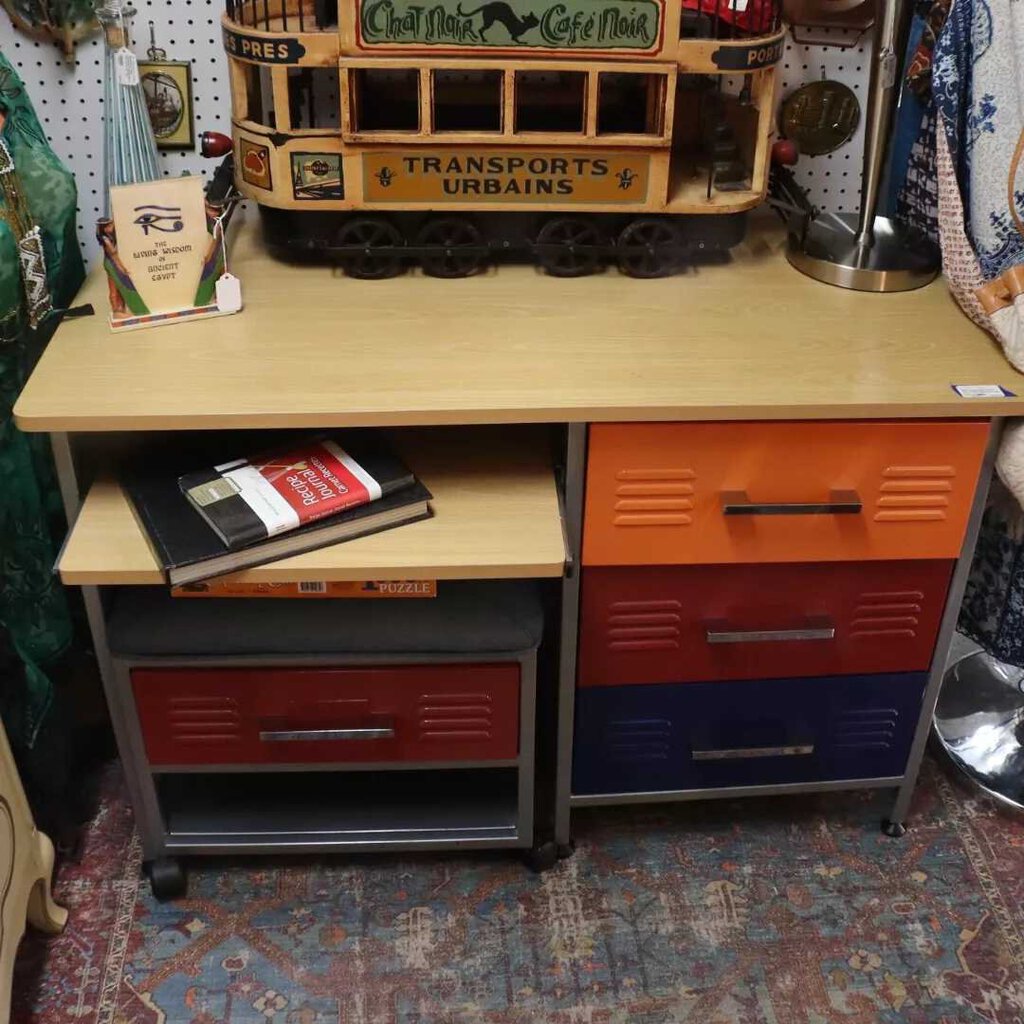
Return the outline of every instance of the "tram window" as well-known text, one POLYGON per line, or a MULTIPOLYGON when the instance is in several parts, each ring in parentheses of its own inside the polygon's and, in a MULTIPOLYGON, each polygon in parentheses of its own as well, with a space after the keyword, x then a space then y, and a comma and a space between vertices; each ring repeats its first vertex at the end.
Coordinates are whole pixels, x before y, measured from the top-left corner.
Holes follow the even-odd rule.
POLYGON ((288 91, 290 107, 292 129, 338 128, 340 121, 339 76, 337 67, 288 67, 288 91))
POLYGON ((360 132, 415 131, 420 127, 419 74, 417 69, 359 68, 351 71, 352 117, 353 131, 360 132))
POLYGON ((500 132, 503 85, 503 72, 488 70, 433 70, 432 77, 434 132, 500 132))
POLYGON ((242 70, 244 82, 246 108, 242 118, 269 127, 277 127, 273 107, 272 71, 269 66, 239 61, 238 65, 242 70))
POLYGON ((586 72, 570 71, 521 71, 515 73, 515 132, 545 132, 582 133, 585 125, 586 72))
POLYGON ((597 129, 598 135, 617 134, 631 134, 664 135, 664 109, 666 97, 666 80, 664 75, 653 73, 599 72, 597 129))

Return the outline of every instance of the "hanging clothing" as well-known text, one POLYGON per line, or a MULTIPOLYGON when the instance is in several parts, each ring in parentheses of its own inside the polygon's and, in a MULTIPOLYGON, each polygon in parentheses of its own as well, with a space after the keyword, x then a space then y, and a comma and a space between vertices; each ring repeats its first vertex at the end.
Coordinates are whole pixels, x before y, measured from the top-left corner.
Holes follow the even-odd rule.
MULTIPOLYGON (((1008 178, 1024 122, 1024 66, 1017 57, 1024 51, 1024 5, 986 0, 955 0, 945 27, 936 44, 933 75, 933 88, 961 195, 967 234, 975 251, 983 278, 989 281, 1008 268, 1024 262, 1024 238, 1016 227, 1008 203, 1008 178)), ((1017 189, 1014 198, 1019 212, 1024 206, 1024 192, 1017 189)))
POLYGON ((28 374, 59 321, 59 311, 70 304, 85 275, 75 230, 76 194, 74 179, 51 150, 22 83, 9 61, 0 51, 0 162, 0 192, 0 638, 15 651, 23 666, 20 676, 8 672, 0 682, 0 709, 15 747, 32 747, 53 700, 53 686, 47 673, 72 643, 73 626, 65 592, 51 570, 65 526, 46 435, 25 435, 14 425, 12 408, 28 374))
MULTIPOLYGON (((1005 274, 1024 270, 1024 234, 1020 229, 1024 193, 1016 182, 1024 124, 1024 67, 1017 58, 1024 45, 1024 4, 985 0, 954 0, 948 20, 936 43, 933 66, 933 92, 938 113, 937 156, 940 231, 944 270, 952 291, 965 313, 999 340, 1010 363, 1024 370, 1024 313, 1009 295, 1004 303, 991 300, 1005 274)), ((998 478, 993 482, 957 627, 999 660, 1024 667, 1024 447, 1024 420, 1007 424, 996 462, 998 478)))
POLYGON ((901 79, 901 90, 890 146, 890 155, 884 211, 901 223, 914 228, 938 244, 936 154, 936 113, 932 90, 932 68, 934 47, 948 15, 951 0, 918 0, 914 5, 901 79))

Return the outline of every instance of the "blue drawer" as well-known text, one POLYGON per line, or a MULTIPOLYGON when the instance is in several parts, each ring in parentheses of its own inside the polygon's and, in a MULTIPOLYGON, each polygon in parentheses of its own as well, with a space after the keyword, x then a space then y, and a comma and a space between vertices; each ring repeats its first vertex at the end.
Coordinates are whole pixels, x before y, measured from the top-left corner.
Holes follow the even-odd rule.
POLYGON ((926 681, 925 673, 910 674, 581 688, 576 695, 573 793, 585 794, 723 787, 898 776, 904 771, 926 681))

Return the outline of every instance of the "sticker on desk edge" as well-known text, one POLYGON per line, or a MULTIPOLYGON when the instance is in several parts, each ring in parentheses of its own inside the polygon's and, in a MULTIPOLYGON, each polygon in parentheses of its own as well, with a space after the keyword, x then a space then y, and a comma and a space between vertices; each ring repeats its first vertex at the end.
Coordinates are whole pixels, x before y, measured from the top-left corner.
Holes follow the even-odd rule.
POLYGON ((973 399, 1017 397, 1015 393, 998 384, 951 384, 952 389, 961 397, 973 399))

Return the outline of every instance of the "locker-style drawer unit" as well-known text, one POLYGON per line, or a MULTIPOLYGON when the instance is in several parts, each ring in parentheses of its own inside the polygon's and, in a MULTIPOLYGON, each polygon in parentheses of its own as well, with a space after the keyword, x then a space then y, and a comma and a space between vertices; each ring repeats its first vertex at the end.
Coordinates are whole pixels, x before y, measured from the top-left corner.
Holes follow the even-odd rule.
POLYGON ((582 562, 587 565, 695 564, 863 560, 954 559, 959 553, 989 431, 986 421, 817 422, 597 424, 590 429, 582 562))
POLYGON ((132 669, 132 686, 149 762, 160 765, 368 762, 442 762, 511 760, 517 757, 519 728, 519 664, 471 664, 459 663, 376 667, 268 669, 223 668, 213 669, 132 669))
POLYGON ((900 561, 894 562, 694 566, 586 567, 583 572, 578 682, 581 687, 702 681, 926 671, 931 659, 953 563, 945 561, 900 561))
POLYGON ((294 852, 525 848, 534 846, 536 670, 545 614, 540 591, 531 581, 444 581, 430 600, 321 599, 316 601, 224 599, 180 600, 155 587, 125 588, 114 593, 106 618, 113 663, 112 712, 135 768, 129 776, 145 857, 154 863, 154 890, 169 892, 182 882, 178 855, 294 852))
POLYGON ((589 688, 577 690, 573 788, 575 795, 639 793, 842 780, 895 778, 904 772, 926 680, 925 673, 910 674, 589 688))

